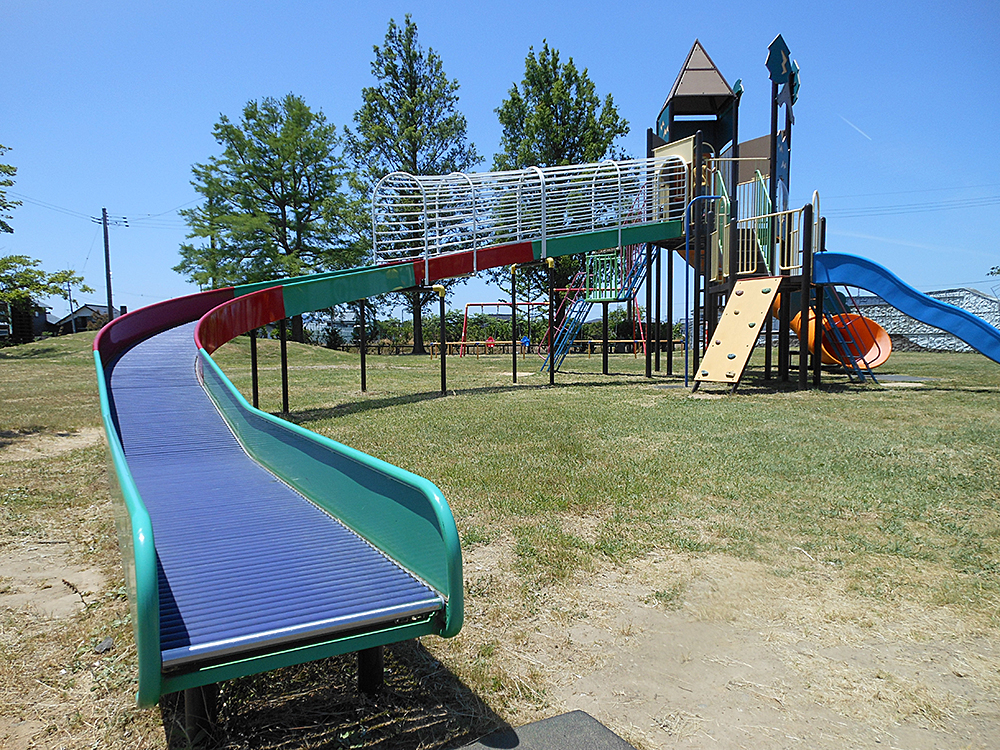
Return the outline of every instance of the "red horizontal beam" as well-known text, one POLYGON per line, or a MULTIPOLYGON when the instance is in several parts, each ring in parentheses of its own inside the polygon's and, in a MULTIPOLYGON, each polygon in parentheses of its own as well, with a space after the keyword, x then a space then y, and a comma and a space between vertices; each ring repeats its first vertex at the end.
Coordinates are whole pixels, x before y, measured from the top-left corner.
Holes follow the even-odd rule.
POLYGON ((518 263, 527 263, 535 261, 532 242, 522 242, 496 246, 478 250, 474 259, 472 250, 431 257, 428 262, 429 272, 425 278, 425 264, 423 259, 414 260, 414 267, 417 285, 474 273, 485 269, 518 263))

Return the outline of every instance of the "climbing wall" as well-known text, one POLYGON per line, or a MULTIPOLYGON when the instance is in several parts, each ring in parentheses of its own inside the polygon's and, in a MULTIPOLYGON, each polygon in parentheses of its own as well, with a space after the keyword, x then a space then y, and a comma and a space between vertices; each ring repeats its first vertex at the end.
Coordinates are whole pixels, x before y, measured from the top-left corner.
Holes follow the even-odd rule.
POLYGON ((765 317, 769 312, 779 288, 780 277, 759 277, 737 281, 733 294, 729 299, 696 374, 695 383, 706 382, 725 383, 735 385, 739 383, 762 327, 765 317))

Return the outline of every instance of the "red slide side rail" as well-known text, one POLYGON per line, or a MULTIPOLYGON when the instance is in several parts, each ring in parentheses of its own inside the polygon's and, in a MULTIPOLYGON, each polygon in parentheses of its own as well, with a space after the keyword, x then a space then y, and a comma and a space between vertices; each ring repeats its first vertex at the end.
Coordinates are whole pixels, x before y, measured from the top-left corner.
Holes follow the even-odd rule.
POLYGON ((196 346, 204 349, 210 354, 229 341, 242 334, 270 323, 285 318, 285 311, 282 286, 276 286, 228 300, 203 314, 196 327, 194 337, 196 346))
POLYGON ((429 270, 429 278, 424 279, 424 259, 413 261, 417 285, 434 281, 469 274, 489 268, 516 263, 529 263, 535 260, 532 242, 520 242, 477 250, 474 262, 473 251, 457 252, 430 258, 427 263, 429 270), (474 269, 474 264, 479 267, 474 269))
POLYGON ((115 319, 102 328, 95 339, 93 348, 100 353, 103 365, 107 366, 118 354, 155 333, 199 318, 212 309, 234 298, 235 291, 233 286, 185 296, 153 304, 128 313, 115 319))

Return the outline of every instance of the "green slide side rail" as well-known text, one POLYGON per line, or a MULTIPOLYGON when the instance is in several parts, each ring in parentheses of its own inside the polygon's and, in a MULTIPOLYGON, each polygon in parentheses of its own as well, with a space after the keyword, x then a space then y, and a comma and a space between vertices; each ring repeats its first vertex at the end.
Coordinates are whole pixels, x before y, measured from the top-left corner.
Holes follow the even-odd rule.
POLYGON ((463 587, 461 550, 456 526, 448 504, 436 486, 422 477, 254 408, 240 394, 205 350, 201 350, 200 370, 207 391, 249 455, 386 554, 448 598, 440 634, 446 638, 458 634, 463 622, 463 587))
POLYGON ((140 706, 154 705, 162 694, 159 607, 159 595, 156 554, 151 519, 135 485, 111 414, 104 367, 100 352, 93 351, 97 377, 101 414, 109 450, 109 470, 116 529, 124 568, 137 649, 139 680, 137 699, 140 706))

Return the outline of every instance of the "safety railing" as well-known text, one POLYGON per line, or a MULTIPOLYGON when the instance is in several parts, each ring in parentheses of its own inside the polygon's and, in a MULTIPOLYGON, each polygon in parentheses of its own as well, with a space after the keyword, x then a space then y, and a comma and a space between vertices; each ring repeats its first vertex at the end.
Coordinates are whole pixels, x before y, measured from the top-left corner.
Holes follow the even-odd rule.
POLYGON ((386 176, 375 186, 372 202, 372 237, 376 257, 382 262, 468 251, 474 252, 474 267, 476 271, 475 250, 517 242, 542 241, 542 256, 546 258, 546 240, 550 238, 632 225, 682 219, 689 196, 689 165, 677 155, 644 159, 544 168, 532 167, 524 170, 436 176, 417 176, 397 171, 386 176))
MULTIPOLYGON (((715 254, 713 260, 714 277, 717 281, 729 275, 730 255, 729 251, 731 240, 731 203, 727 187, 727 178, 721 169, 716 169, 714 173, 714 194, 722 197, 714 206, 715 214, 715 224, 713 234, 713 250, 715 254)), ((728 166, 732 168, 731 162, 728 166)))
POLYGON ((618 252, 590 253, 586 259, 587 268, 586 277, 587 299, 592 302, 616 301, 622 286, 622 255, 618 252))

